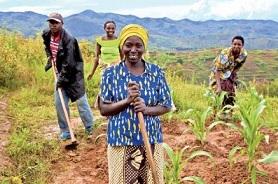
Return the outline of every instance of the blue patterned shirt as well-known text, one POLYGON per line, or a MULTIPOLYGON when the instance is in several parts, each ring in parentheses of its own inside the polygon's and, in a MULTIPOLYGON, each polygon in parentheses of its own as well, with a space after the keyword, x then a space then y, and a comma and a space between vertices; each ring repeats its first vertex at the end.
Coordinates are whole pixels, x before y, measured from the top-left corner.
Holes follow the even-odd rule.
MULTIPOLYGON (((128 97, 127 88, 128 82, 133 81, 137 82, 140 87, 140 97, 144 99, 146 106, 153 106, 160 105, 171 109, 172 102, 169 88, 166 81, 163 71, 156 65, 145 62, 145 72, 139 76, 131 74, 123 61, 118 64, 110 67, 105 70, 102 77, 101 88, 101 92, 100 96, 103 101, 109 103, 115 103, 128 97)), ((137 113, 136 115, 132 105, 130 105, 117 115, 109 116, 109 120, 108 124, 107 133, 108 144, 112 146, 141 145, 143 144, 142 136, 139 130, 137 113)), ((157 143, 162 143, 163 139, 161 126, 159 117, 157 116, 144 115, 145 124, 149 138, 149 142, 152 144, 157 143)))

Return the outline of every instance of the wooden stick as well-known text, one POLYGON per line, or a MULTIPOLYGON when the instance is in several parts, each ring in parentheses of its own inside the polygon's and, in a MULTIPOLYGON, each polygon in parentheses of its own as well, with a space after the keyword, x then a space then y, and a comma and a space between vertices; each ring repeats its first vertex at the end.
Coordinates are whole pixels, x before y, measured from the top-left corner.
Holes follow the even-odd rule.
POLYGON ((155 164, 149 141, 149 140, 146 129, 144 119, 142 112, 138 112, 139 126, 140 130, 142 134, 143 140, 146 150, 146 154, 151 170, 154 182, 154 184, 159 184, 159 181, 158 176, 156 170, 155 164))
MULTIPOLYGON (((71 138, 71 143, 73 144, 77 144, 77 141, 74 135, 71 124, 69 117, 69 115, 66 108, 63 96, 61 89, 61 88, 56 89, 58 90, 58 94, 61 101, 62 106, 64 114, 66 118, 66 120, 69 130, 71 138)), ((56 77, 57 69, 55 63, 53 60, 54 59, 51 59, 53 71, 54 76, 56 83, 57 81, 57 75, 56 77)))

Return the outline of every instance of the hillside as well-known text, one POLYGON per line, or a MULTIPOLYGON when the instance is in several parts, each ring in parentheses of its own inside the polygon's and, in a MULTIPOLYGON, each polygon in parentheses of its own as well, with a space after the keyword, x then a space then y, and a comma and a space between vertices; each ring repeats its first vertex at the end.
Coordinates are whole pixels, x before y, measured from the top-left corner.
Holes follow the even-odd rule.
MULTIPOLYGON (((221 48, 215 48, 213 49, 204 49, 196 51, 172 52, 158 52, 154 51, 150 53, 151 60, 169 70, 174 72, 178 76, 182 77, 183 79, 191 81, 195 83, 207 83, 209 74, 212 67, 214 58, 221 52, 221 48)), ((248 56, 246 62, 241 69, 238 74, 240 80, 249 81, 255 80, 260 81, 271 81, 278 78, 277 68, 278 70, 278 52, 277 48, 272 50, 248 50, 248 56)))
MULTIPOLYGON (((265 183, 274 184, 278 183, 278 165, 274 163, 265 164, 258 161, 273 150, 278 150, 278 95, 269 96, 271 89, 277 94, 278 84, 266 86, 267 92, 264 97, 258 96, 250 91, 238 88, 237 95, 237 105, 233 112, 231 119, 225 119, 226 123, 218 121, 219 108, 212 112, 209 106, 216 107, 217 103, 212 96, 204 96, 207 86, 192 83, 196 75, 192 75, 187 82, 181 74, 189 73, 186 69, 198 72, 207 72, 211 61, 221 49, 204 49, 196 51, 174 52, 151 51, 150 56, 152 61, 164 68, 168 83, 172 91, 173 101, 178 111, 168 113, 162 117, 163 141, 175 151, 165 149, 165 161, 164 175, 166 184, 182 183, 181 179, 190 176, 199 176, 208 184, 249 183, 250 178, 255 178, 254 174, 248 172, 249 166, 257 171, 266 173, 267 175, 257 174, 257 184, 265 183), (178 161, 172 162, 170 153, 174 153, 178 161), (253 120, 248 127, 245 120, 253 120), (259 140, 254 147, 253 140, 259 140), (249 135, 251 135, 250 141, 246 141, 249 135), (178 173, 176 165, 180 168, 178 173), (194 158, 199 155, 203 157, 194 158)), ((54 81, 52 71, 45 72, 44 67, 46 60, 41 37, 30 38, 4 31, 0 31, 0 63, 5 63, 0 66, 0 141, 0 183, 25 184, 53 184, 77 184, 108 184, 108 173, 105 135, 107 124, 107 118, 101 117, 98 110, 93 109, 94 121, 93 138, 86 137, 75 102, 70 104, 71 120, 79 145, 76 149, 70 150, 66 149, 69 142, 58 141, 59 131, 53 97, 54 81)), ((255 74, 263 68, 264 73, 277 74, 276 66, 278 54, 277 50, 249 50, 249 59, 241 72, 245 73, 247 69, 255 74)), ((93 80, 86 80, 86 93, 91 106, 92 106, 99 91, 99 85, 101 72, 99 68, 94 76, 93 80)), ((87 75, 92 66, 93 54, 93 43, 86 41, 81 41, 80 46, 84 60, 85 75, 87 75)), ((269 160, 276 158, 274 154, 269 160)))
MULTIPOLYGON (((278 48, 278 23, 270 20, 227 20, 217 21, 213 20, 203 21, 192 21, 188 19, 184 19, 176 21, 168 18, 140 18, 135 16, 110 13, 98 13, 91 10, 87 10, 80 13, 65 17, 65 28, 69 30, 72 34, 80 39, 92 39, 97 35, 103 34, 103 23, 108 20, 114 20, 117 24, 118 32, 125 25, 131 23, 136 23, 144 25, 150 31, 150 43, 151 47, 163 49, 185 50, 190 49, 203 48, 220 47, 229 45, 231 38, 235 35, 243 35, 246 39, 246 48, 251 49, 267 49, 278 48)), ((0 12, 0 27, 10 30, 22 32, 26 36, 30 36, 34 35, 48 26, 46 22, 47 16, 28 11, 29 12, 0 12)))

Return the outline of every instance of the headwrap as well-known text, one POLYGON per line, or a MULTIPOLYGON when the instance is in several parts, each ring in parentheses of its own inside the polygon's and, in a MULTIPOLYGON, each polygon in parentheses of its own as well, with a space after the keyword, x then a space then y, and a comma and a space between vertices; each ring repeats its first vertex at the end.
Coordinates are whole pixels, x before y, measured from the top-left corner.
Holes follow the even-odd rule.
POLYGON ((145 28, 140 25, 136 24, 129 24, 122 28, 119 38, 120 46, 121 49, 123 46, 123 45, 127 38, 131 37, 132 36, 137 36, 142 39, 145 49, 146 50, 147 50, 148 40, 149 39, 148 32, 145 28))

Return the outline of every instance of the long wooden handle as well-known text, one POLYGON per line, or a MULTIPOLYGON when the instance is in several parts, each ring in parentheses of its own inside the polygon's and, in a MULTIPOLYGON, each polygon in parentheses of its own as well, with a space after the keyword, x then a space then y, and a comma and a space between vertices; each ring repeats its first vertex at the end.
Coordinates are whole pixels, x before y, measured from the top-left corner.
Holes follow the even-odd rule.
MULTIPOLYGON (((78 142, 77 141, 74 135, 71 124, 69 117, 69 115, 66 108, 63 96, 61 89, 62 88, 58 88, 58 94, 61 101, 62 106, 64 114, 66 118, 66 120, 69 130, 71 138, 71 142, 74 143, 78 142)), ((57 69, 53 60, 54 59, 51 59, 53 72, 55 80, 57 83, 57 79, 56 72, 57 74, 57 69)))
POLYGON ((74 143, 78 142, 77 141, 75 137, 72 129, 71 124, 67 110, 65 106, 65 104, 63 96, 61 89, 62 88, 58 88, 58 91, 62 106, 66 119, 68 126, 71 138, 71 142, 74 143))
POLYGON ((146 129, 144 119, 142 112, 138 112, 139 126, 140 130, 142 134, 143 140, 146 150, 146 154, 148 161, 150 165, 151 170, 154 182, 154 184, 159 184, 159 181, 158 176, 156 170, 155 163, 153 157, 152 150, 151 152, 151 147, 149 141, 149 140, 146 129))

